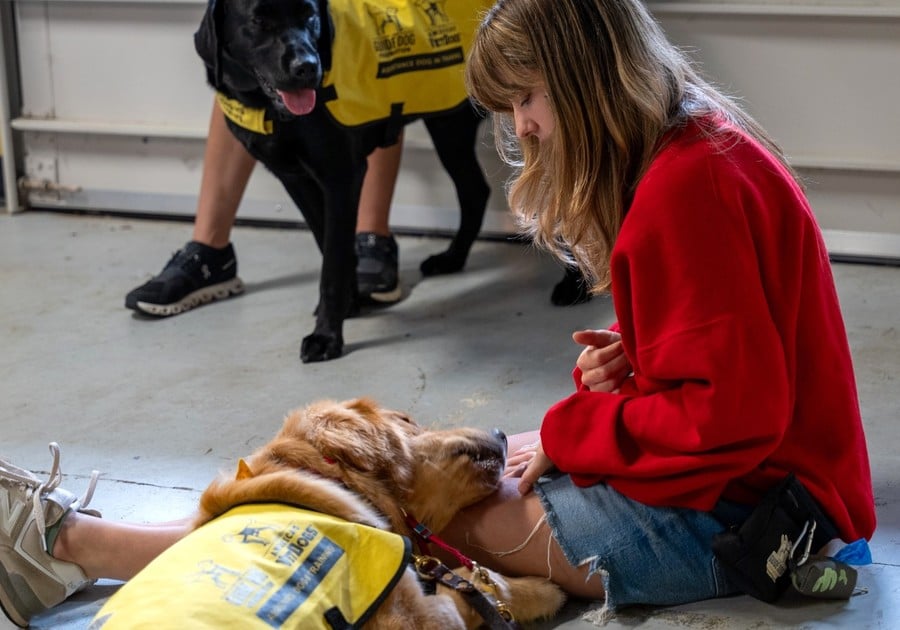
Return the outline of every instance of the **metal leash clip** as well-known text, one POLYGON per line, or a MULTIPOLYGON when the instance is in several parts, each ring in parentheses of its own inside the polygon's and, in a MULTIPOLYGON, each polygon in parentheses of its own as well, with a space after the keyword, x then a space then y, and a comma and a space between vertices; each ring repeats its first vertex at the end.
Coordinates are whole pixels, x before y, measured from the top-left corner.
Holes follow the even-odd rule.
POLYGON ((414 555, 414 563, 415 569, 419 577, 428 581, 435 581, 436 577, 434 573, 435 569, 439 567, 441 563, 438 559, 432 556, 418 555, 414 555))
POLYGON ((496 610, 506 621, 511 622, 515 621, 514 617, 507 603, 499 598, 499 590, 497 584, 490 576, 489 572, 485 568, 474 562, 473 561, 472 573, 472 579, 478 589, 491 596, 496 610))

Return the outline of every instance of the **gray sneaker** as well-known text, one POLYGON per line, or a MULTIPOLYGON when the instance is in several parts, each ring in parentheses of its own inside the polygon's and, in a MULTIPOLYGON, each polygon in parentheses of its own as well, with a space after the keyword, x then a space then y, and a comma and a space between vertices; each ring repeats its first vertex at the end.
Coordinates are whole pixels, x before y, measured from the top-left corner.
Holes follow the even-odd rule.
POLYGON ((398 268, 398 247, 394 235, 384 236, 369 232, 361 232, 356 234, 357 269, 356 270, 359 295, 364 300, 371 300, 382 303, 391 303, 396 302, 402 297, 402 290, 399 285, 398 268))
POLYGON ((94 470, 84 497, 78 498, 59 487, 62 477, 59 464, 60 452, 58 444, 50 443, 49 448, 54 460, 47 481, 41 481, 32 473, 0 459, 0 607, 11 621, 21 627, 28 627, 30 619, 37 614, 62 602, 69 596, 93 583, 76 564, 61 561, 52 557, 49 552, 64 517, 72 510, 100 517, 99 511, 85 509, 92 497, 99 473, 94 470))

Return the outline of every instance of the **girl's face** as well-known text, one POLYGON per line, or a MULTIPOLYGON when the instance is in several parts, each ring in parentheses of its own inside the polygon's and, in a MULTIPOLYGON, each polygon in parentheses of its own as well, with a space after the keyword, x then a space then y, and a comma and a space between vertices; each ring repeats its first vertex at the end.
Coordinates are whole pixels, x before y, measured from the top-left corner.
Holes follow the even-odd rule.
POLYGON ((523 139, 533 135, 540 143, 546 141, 552 133, 555 127, 555 120, 546 90, 545 85, 539 84, 528 92, 516 98, 512 103, 512 108, 515 125, 515 131, 518 138, 523 139))

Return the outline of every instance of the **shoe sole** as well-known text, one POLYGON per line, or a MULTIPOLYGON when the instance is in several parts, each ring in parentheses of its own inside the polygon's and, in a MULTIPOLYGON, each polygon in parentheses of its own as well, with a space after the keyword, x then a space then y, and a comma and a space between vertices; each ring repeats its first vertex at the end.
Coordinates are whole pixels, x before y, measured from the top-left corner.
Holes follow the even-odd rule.
POLYGON ((373 292, 367 295, 371 300, 382 303, 390 303, 398 301, 402 295, 402 290, 398 285, 395 289, 385 292, 373 292))
POLYGON ((9 575, 5 568, 0 563, 0 609, 9 620, 18 627, 25 628, 29 627, 29 621, 23 618, 17 614, 13 605, 12 601, 8 598, 7 593, 12 591, 12 587, 9 575))
POLYGON ((240 278, 236 277, 234 279, 199 289, 189 294, 180 300, 169 304, 156 304, 138 301, 135 306, 134 310, 150 315, 161 317, 176 315, 213 301, 224 299, 243 293, 244 286, 240 278))

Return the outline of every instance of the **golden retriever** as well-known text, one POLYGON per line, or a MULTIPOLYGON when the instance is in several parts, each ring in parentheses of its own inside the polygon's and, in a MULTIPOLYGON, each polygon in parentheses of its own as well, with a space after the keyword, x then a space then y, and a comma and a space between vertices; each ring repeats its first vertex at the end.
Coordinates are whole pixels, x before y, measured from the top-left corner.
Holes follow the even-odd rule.
MULTIPOLYGON (((425 430, 402 413, 381 408, 369 398, 342 402, 320 401, 289 413, 276 437, 239 463, 237 475, 223 475, 211 483, 202 495, 194 532, 164 554, 186 556, 195 568, 202 563, 185 551, 190 539, 237 509, 274 504, 296 506, 355 523, 412 537, 404 514, 410 514, 436 532, 442 530, 459 510, 481 500, 496 490, 505 465, 506 441, 502 433, 475 429, 425 430)), ((414 568, 399 561, 397 575, 380 604, 366 611, 361 619, 340 618, 351 627, 392 630, 400 628, 458 630, 480 627, 483 619, 452 589, 439 587, 436 595, 425 595, 414 568)), ((489 571, 493 586, 486 590, 507 606, 517 622, 526 622, 554 615, 565 601, 562 591, 548 580, 536 577, 506 578, 489 571)), ((329 626, 298 609, 282 615, 283 625, 271 623, 259 627, 311 628, 329 626)), ((97 616, 98 628, 116 618, 115 595, 97 616)), ((201 616, 216 606, 216 602, 191 602, 201 616)), ((143 593, 173 581, 156 579, 141 586, 143 593)), ((464 568, 455 573, 477 585, 480 581, 464 568)), ((239 535, 252 538, 261 527, 243 527, 239 535)), ((175 585, 175 598, 191 599, 184 587, 175 585)), ((218 587, 230 597, 237 579, 218 587)), ((212 580, 229 582, 221 566, 212 580)), ((133 597, 140 575, 120 590, 131 589, 133 597)), ((218 543, 208 557, 217 558, 222 545, 218 543)), ((208 569, 201 572, 208 583, 211 573, 208 569)), ((134 613, 123 609, 119 619, 134 613)), ((345 593, 355 588, 343 586, 345 593)))

